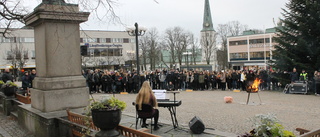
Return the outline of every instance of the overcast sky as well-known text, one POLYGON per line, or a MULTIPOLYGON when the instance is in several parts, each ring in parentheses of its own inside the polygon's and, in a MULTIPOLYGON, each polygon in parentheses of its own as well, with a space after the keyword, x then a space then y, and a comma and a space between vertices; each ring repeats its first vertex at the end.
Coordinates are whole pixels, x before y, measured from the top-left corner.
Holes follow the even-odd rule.
MULTIPOLYGON (((114 7, 116 13, 120 18, 123 23, 129 26, 133 26, 135 22, 147 28, 156 27, 162 35, 165 29, 179 26, 195 34, 196 37, 199 37, 202 27, 204 7, 204 0, 157 0, 158 4, 152 0, 118 0, 118 4, 114 7)), ((277 21, 279 17, 282 17, 282 12, 281 8, 285 8, 285 4, 289 2, 289 0, 209 0, 214 28, 216 30, 217 25, 226 23, 230 21, 238 21, 242 24, 248 25, 249 29, 262 29, 274 27, 273 18, 277 21)), ((102 23, 95 19, 92 14, 88 21, 81 24, 82 29, 87 30, 107 30, 124 31, 126 26, 120 25, 115 25, 111 23, 102 23)), ((42 0, 36 0, 37 2, 30 5, 31 7, 37 5, 42 0)))

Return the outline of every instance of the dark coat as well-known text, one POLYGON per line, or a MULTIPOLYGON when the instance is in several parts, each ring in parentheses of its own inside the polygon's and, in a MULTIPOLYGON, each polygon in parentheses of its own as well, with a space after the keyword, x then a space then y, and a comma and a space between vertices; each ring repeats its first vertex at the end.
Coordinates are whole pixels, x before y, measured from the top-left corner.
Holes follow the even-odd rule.
POLYGON ((2 76, 2 79, 5 84, 8 80, 9 80, 13 82, 13 78, 11 74, 9 72, 5 72, 2 76))

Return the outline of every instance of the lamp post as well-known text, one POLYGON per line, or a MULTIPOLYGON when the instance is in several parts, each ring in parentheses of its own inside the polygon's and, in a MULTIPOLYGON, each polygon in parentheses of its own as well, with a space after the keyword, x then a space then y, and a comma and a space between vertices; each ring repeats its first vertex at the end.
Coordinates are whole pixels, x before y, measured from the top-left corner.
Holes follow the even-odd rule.
POLYGON ((139 90, 140 88, 140 73, 139 58, 139 49, 138 40, 138 36, 143 36, 145 34, 146 30, 145 28, 141 27, 139 29, 138 24, 139 23, 136 23, 134 24, 135 28, 128 27, 126 30, 130 36, 135 36, 136 46, 136 59, 137 73, 139 81, 138 88, 139 90))
POLYGON ((187 63, 187 71, 189 71, 189 66, 188 59, 188 55, 191 55, 193 53, 191 52, 183 52, 183 55, 187 55, 187 61, 186 59, 187 63))

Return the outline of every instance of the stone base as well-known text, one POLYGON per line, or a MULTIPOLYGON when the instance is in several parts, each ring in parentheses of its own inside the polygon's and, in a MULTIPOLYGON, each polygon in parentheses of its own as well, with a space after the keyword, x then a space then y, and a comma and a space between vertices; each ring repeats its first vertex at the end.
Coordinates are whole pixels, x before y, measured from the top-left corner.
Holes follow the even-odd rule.
MULTIPOLYGON (((19 124, 35 135, 35 137, 55 137, 66 136, 61 134, 60 128, 56 118, 62 117, 66 117, 68 115, 67 114, 66 110, 57 111, 53 112, 45 113, 33 108, 32 108, 30 104, 26 105, 20 105, 18 109, 18 120, 19 124)), ((78 108, 71 111, 75 111, 81 113, 81 110, 83 113, 84 108, 78 108)))
POLYGON ((55 111, 64 110, 68 108, 77 108, 84 107, 88 106, 89 102, 89 92, 87 86, 82 88, 63 89, 46 91, 34 89, 31 92, 31 103, 32 107, 39 110, 43 112, 50 112, 55 111))

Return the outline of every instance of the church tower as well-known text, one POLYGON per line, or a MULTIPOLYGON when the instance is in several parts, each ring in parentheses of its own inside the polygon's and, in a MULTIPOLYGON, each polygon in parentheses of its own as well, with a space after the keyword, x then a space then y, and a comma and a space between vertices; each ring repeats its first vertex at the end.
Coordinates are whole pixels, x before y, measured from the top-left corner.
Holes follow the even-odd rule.
POLYGON ((205 0, 204 10, 203 23, 203 30, 202 28, 201 32, 208 31, 215 31, 213 27, 213 25, 212 20, 210 7, 209 0, 205 0))
POLYGON ((216 41, 216 36, 217 34, 214 29, 213 26, 212 20, 210 7, 209 0, 205 0, 204 10, 203 23, 203 27, 201 31, 201 40, 202 56, 202 61, 206 63, 204 64, 211 65, 212 65, 212 69, 214 70, 218 67, 217 64, 217 57, 216 50, 217 52, 216 41))

